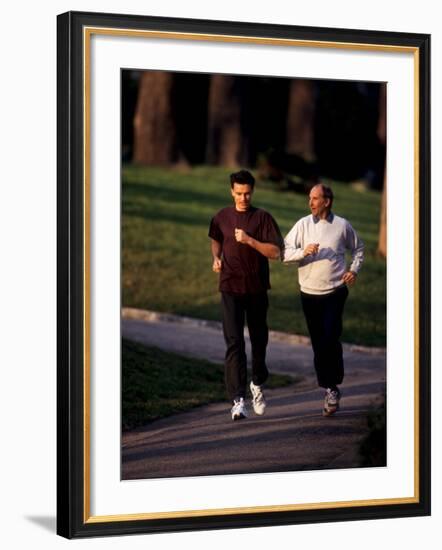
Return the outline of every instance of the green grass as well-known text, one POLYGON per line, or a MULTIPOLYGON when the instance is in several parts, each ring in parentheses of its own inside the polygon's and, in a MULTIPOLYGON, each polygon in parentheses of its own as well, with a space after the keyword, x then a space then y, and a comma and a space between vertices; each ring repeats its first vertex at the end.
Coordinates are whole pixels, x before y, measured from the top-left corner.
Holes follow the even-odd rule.
MULTIPOLYGON (((231 203, 228 171, 218 168, 198 167, 188 171, 139 167, 128 165, 123 170, 122 205, 122 260, 123 304, 127 306, 172 313, 213 320, 220 320, 217 276, 211 270, 212 261, 207 233, 210 219, 221 208, 231 203)), ((352 289, 346 306, 343 340, 352 343, 379 346, 385 345, 386 318, 386 262, 376 256, 381 193, 370 191, 360 193, 343 184, 332 182, 335 195, 335 212, 351 222, 366 244, 366 259, 356 285, 352 289)), ((271 278, 272 290, 270 294, 269 323, 271 329, 300 334, 308 334, 299 301, 296 266, 285 266, 278 262, 271 262, 271 278)), ((278 190, 269 182, 257 182, 253 199, 254 205, 270 211, 279 224, 284 236, 297 220, 308 213, 306 196, 278 190)))
MULTIPOLYGON (((199 405, 226 400, 223 366, 201 360, 187 358, 152 347, 148 347, 122 339, 122 426, 124 431, 147 423, 153 420, 188 410, 199 405)), ((297 379, 284 375, 277 375, 271 374, 266 384, 267 388, 283 387, 295 383, 297 379)))

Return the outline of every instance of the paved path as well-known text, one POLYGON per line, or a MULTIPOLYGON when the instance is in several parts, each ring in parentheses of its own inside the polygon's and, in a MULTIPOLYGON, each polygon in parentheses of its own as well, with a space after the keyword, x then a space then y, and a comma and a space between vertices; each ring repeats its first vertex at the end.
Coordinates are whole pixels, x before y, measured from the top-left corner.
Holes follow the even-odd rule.
MULTIPOLYGON (((359 467, 357 448, 366 431, 366 415, 373 403, 380 398, 385 390, 385 350, 344 347, 346 372, 341 411, 332 417, 324 418, 321 414, 323 392, 316 387, 312 364, 312 353, 307 338, 271 332, 268 349, 268 366, 271 371, 303 377, 301 382, 291 387, 266 391, 268 406, 265 416, 256 417, 250 407, 248 420, 231 422, 228 403, 212 404, 150 423, 144 427, 123 434, 122 467, 122 479, 131 479, 317 469, 359 467)), ((122 328, 123 337, 148 345, 154 345, 165 350, 222 363, 224 354, 224 343, 220 324, 134 310, 124 310, 122 328)))

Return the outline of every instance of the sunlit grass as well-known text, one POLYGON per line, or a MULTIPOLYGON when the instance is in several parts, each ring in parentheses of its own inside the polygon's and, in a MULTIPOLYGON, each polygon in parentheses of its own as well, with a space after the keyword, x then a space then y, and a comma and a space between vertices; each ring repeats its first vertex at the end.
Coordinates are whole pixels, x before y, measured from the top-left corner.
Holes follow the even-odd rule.
MULTIPOLYGON (((221 208, 231 203, 228 171, 219 168, 199 167, 185 171, 125 166, 123 170, 122 203, 122 262, 123 305, 214 320, 220 320, 219 298, 216 275, 212 272, 208 228, 211 217, 221 208)), ((343 341, 368 345, 384 346, 386 339, 386 263, 376 255, 380 203, 380 193, 372 191, 359 192, 342 183, 332 182, 335 195, 334 211, 350 221, 366 244, 366 259, 357 283, 351 290, 345 311, 343 341)), ((308 334, 299 301, 296 267, 271 262, 271 284, 269 316, 270 328, 291 333, 308 334)), ((271 182, 257 182, 252 204, 270 211, 279 224, 284 236, 297 220, 308 213, 306 196, 276 189, 271 182)))

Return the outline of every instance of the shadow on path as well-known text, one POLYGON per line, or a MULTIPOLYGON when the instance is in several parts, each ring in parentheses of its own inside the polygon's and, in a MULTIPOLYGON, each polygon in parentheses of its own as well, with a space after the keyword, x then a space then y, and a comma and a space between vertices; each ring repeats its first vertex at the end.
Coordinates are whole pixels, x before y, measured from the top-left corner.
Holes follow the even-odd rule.
MULTIPOLYGON (((305 377, 299 385, 265 391, 268 404, 265 416, 257 417, 250 408, 248 418, 237 422, 231 420, 229 403, 215 403, 155 421, 141 428, 122 433, 122 480, 293 471, 360 467, 360 459, 357 452, 361 439, 367 434, 367 415, 374 403, 378 402, 384 393, 386 376, 385 353, 379 351, 372 353, 345 349, 346 374, 340 411, 332 417, 322 417, 323 390, 317 388, 312 365, 311 346, 290 339, 278 338, 270 341, 268 352, 268 366, 271 371, 305 377)), ((221 332, 216 327, 180 322, 172 324, 166 320, 123 319, 123 336, 146 345, 152 345, 184 355, 222 362, 224 351, 224 343, 221 332)))

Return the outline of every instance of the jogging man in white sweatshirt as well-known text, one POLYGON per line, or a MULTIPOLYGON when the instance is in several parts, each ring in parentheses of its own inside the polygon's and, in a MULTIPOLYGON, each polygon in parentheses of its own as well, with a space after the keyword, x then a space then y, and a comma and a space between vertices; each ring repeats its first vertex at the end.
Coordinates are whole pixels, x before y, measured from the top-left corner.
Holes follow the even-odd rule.
POLYGON ((333 195, 331 188, 319 183, 313 187, 309 196, 309 206, 312 214, 301 219, 295 224, 286 237, 283 259, 285 263, 297 262, 302 305, 311 339, 314 356, 314 364, 319 386, 326 390, 324 402, 323 414, 328 417, 338 411, 341 394, 338 386, 342 383, 344 376, 344 368, 342 346, 340 341, 342 330, 342 319, 345 301, 348 295, 347 285, 354 285, 364 258, 364 245, 348 221, 332 213, 333 195), (352 258, 351 265, 347 268, 345 257, 346 250, 350 251, 352 258))

